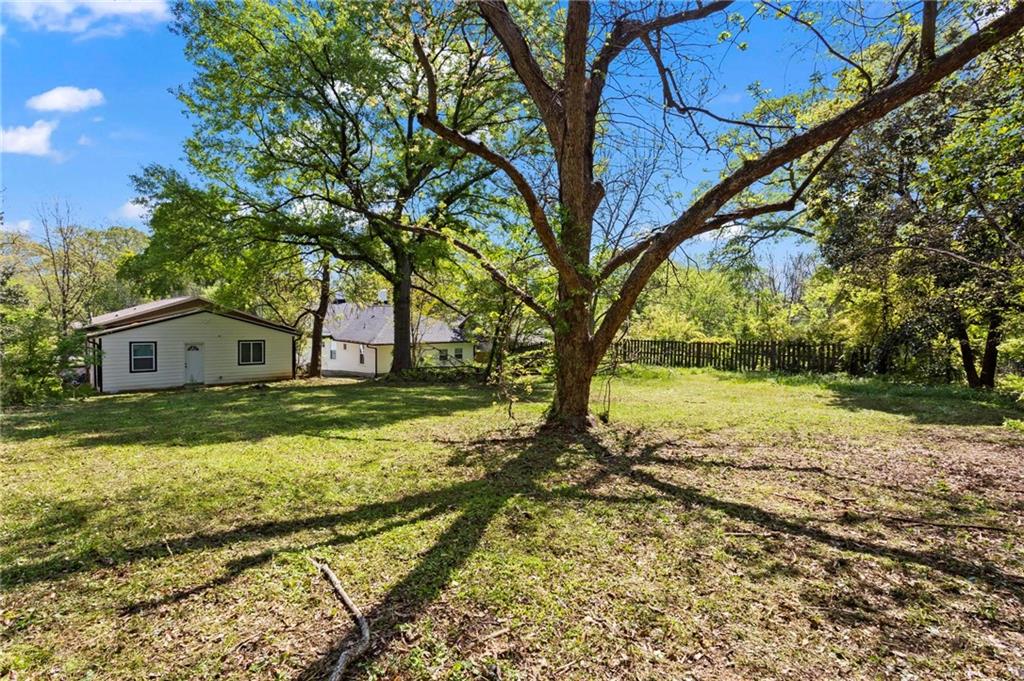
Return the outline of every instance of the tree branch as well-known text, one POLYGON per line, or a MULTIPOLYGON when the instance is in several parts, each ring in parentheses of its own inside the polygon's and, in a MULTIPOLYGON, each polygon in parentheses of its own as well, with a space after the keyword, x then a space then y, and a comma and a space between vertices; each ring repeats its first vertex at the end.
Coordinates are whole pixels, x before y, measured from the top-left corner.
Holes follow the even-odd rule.
POLYGON ((862 66, 833 47, 820 31, 815 28, 812 22, 806 20, 792 13, 785 8, 766 1, 763 3, 780 14, 804 26, 810 30, 832 55, 851 66, 857 70, 866 83, 866 90, 870 93, 874 88, 873 80, 869 72, 862 66))
POLYGON ((498 167, 510 178, 527 205, 532 224, 553 265, 571 286, 578 289, 590 290, 591 285, 584 282, 575 268, 569 262, 561 248, 540 202, 526 178, 509 160, 480 143, 443 124, 437 116, 437 86, 435 73, 418 36, 414 36, 413 45, 418 59, 424 71, 428 93, 427 112, 418 114, 420 123, 442 138, 498 167))
POLYGON ((769 213, 794 210, 797 203, 810 184, 817 175, 831 159, 850 134, 846 134, 837 140, 815 165, 789 198, 783 201, 745 208, 731 213, 719 214, 706 223, 707 227, 714 228, 741 219, 748 219, 769 213))
POLYGON ((613 30, 593 61, 591 72, 588 109, 593 112, 597 111, 604 86, 611 63, 635 40, 651 32, 682 23, 698 20, 725 9, 732 4, 732 0, 721 0, 705 5, 671 14, 660 16, 648 21, 637 21, 621 18, 615 22, 613 30))
MULTIPOLYGON (((835 154, 849 135, 843 135, 819 161, 787 200, 751 207, 730 213, 717 215, 706 222, 704 226, 698 233, 710 231, 737 220, 748 219, 773 212, 792 211, 812 180, 835 154)), ((663 235, 663 230, 659 230, 616 254, 606 262, 599 274, 598 281, 603 281, 620 267, 636 259, 656 240, 663 235)), ((811 232, 792 227, 786 227, 788 231, 807 237, 814 236, 811 232)))
POLYGON ((465 312, 456 306, 434 292, 424 287, 415 284, 411 284, 411 288, 427 295, 454 312, 464 317, 467 316, 465 312))
POLYGON ((549 311, 526 291, 513 283, 475 247, 455 237, 436 229, 411 225, 403 225, 401 228, 411 232, 437 237, 446 240, 475 259, 483 269, 487 271, 495 281, 515 295, 551 325, 554 326, 554 318, 549 311))
POLYGON ((562 124, 564 113, 564 107, 560 96, 545 79, 541 66, 536 60, 519 27, 512 17, 507 4, 502 0, 482 0, 477 3, 478 10, 492 31, 496 35, 509 59, 512 66, 538 108, 550 136, 556 147, 560 147, 563 133, 562 124))
POLYGON ((937 0, 924 0, 923 4, 921 33, 918 63, 918 69, 922 68, 935 59, 936 27, 939 9, 937 0))
POLYGON ((651 41, 649 35, 644 34, 641 39, 652 59, 659 74, 662 85, 663 97, 666 106, 674 109, 682 115, 689 115, 693 113, 700 113, 720 122, 748 127, 756 132, 762 129, 792 130, 792 126, 771 124, 765 124, 722 117, 705 108, 685 105, 679 102, 673 94, 670 79, 670 74, 661 57, 660 52, 651 41))
POLYGON ((616 329, 622 324, 649 278, 678 245, 701 230, 702 226, 727 202, 755 182, 782 166, 833 140, 838 139, 871 122, 880 118, 929 89, 985 51, 1019 31, 1024 25, 1024 2, 1017 2, 1006 12, 947 52, 899 83, 878 90, 845 111, 796 136, 757 159, 745 162, 732 173, 706 192, 681 215, 652 240, 627 278, 594 336, 595 350, 599 354, 610 346, 616 329))

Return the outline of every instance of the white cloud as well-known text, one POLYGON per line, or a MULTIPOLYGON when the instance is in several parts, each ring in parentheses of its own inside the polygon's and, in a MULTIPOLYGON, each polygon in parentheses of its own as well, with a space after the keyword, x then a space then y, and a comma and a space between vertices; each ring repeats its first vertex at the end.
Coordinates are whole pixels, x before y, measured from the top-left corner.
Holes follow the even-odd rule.
POLYGON ((105 102, 104 94, 97 88, 82 89, 72 86, 59 86, 48 91, 32 97, 25 103, 29 108, 40 111, 74 112, 101 105, 105 102))
POLYGON ((32 126, 17 126, 0 130, 0 152, 4 153, 40 156, 56 156, 51 147, 51 135, 58 125, 56 121, 37 120, 32 126))
POLYGON ((30 231, 32 224, 31 220, 24 219, 10 223, 4 222, 0 224, 0 231, 14 233, 26 234, 30 231))
POLYGON ((697 238, 698 240, 718 242, 723 242, 742 235, 746 232, 746 228, 736 223, 729 223, 721 227, 721 228, 700 234, 697 238))
POLYGON ((744 93, 738 92, 723 92, 711 100, 711 103, 716 104, 736 104, 742 102, 745 98, 744 93))
POLYGON ((149 210, 146 206, 132 201, 123 203, 116 213, 116 217, 136 221, 146 220, 149 216, 149 210))
POLYGON ((80 146, 92 146, 94 143, 93 139, 88 136, 83 134, 78 138, 77 143, 80 146))
POLYGON ((167 0, 18 0, 14 2, 4 2, 4 11, 7 16, 32 30, 80 34, 80 38, 120 35, 132 28, 142 28, 166 21, 171 17, 167 0))

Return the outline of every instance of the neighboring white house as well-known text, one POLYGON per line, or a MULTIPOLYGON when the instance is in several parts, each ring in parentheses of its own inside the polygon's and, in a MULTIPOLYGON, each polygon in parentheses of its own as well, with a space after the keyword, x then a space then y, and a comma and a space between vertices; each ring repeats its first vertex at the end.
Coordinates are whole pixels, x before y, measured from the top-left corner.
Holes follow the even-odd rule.
MULTIPOLYGON (((322 354, 322 373, 327 376, 336 375, 374 376, 390 372, 393 354, 394 328, 394 310, 392 305, 380 304, 365 306, 337 301, 331 305, 324 323, 322 354)), ((456 367, 473 363, 474 343, 465 339, 461 331, 438 319, 413 315, 412 339, 414 359, 419 365, 456 367)))
POLYGON ((96 366, 90 368, 90 382, 98 391, 106 393, 169 388, 193 384, 213 385, 286 379, 295 377, 295 341, 299 331, 243 312, 222 308, 195 295, 157 301, 94 317, 84 329, 90 344, 100 357, 96 366))

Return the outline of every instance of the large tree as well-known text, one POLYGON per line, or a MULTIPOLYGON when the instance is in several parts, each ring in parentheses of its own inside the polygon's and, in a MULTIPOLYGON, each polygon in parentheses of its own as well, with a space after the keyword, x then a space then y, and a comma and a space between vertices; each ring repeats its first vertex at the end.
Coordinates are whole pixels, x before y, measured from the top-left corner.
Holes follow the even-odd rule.
MULTIPOLYGON (((478 190, 495 171, 466 152, 442 142, 414 123, 423 76, 411 45, 406 7, 389 3, 291 0, 277 3, 239 3, 229 0, 194 0, 177 5, 175 27, 186 38, 186 53, 198 74, 179 95, 197 124, 186 146, 191 167, 241 211, 231 222, 248 230, 246 217, 259 216, 280 229, 278 235, 316 243, 341 260, 366 264, 388 281, 394 291, 394 371, 411 367, 411 296, 414 274, 449 246, 443 241, 402 229, 404 224, 426 220, 436 227, 451 226, 464 206, 479 201, 478 190)), ((433 33, 433 39, 446 50, 445 69, 438 86, 452 104, 445 114, 473 135, 500 129, 517 108, 504 85, 512 81, 486 59, 493 45, 472 45, 459 30, 433 33)))
MULTIPOLYGON (((924 93, 1024 27, 1024 2, 939 9, 934 2, 926 2, 920 26, 910 21, 913 5, 868 20, 858 12, 862 5, 736 5, 727 1, 668 4, 651 2, 596 5, 587 2, 541 5, 484 0, 474 4, 480 20, 479 37, 497 36, 508 68, 516 74, 525 100, 546 134, 547 143, 534 164, 515 163, 487 140, 468 133, 450 113, 450 99, 439 87, 446 50, 434 41, 437 17, 416 17, 422 29, 414 44, 426 78, 427 92, 419 122, 441 138, 492 165, 508 178, 527 210, 534 235, 557 274, 557 301, 547 306, 516 285, 517 295, 548 321, 554 332, 557 359, 556 390, 548 421, 574 428, 586 427, 591 379, 649 279, 685 240, 746 218, 793 210, 812 175, 848 135, 924 93), (819 91, 842 90, 829 117, 810 123, 799 116, 776 115, 767 97, 752 87, 759 104, 746 116, 734 117, 713 111, 709 101, 718 91, 709 85, 716 50, 740 49, 739 34, 767 21, 788 22, 818 44, 846 74, 840 79, 818 77, 819 91), (687 162, 717 159, 720 172, 681 207, 676 194, 647 199, 675 212, 645 231, 596 240, 595 217, 606 209, 604 175, 618 163, 623 147, 661 147, 681 171, 687 162), (758 202, 765 188, 789 184, 790 196, 758 202)), ((453 237, 451 242, 471 255, 477 248, 453 237)), ((420 233, 438 233, 429 224, 420 233)))

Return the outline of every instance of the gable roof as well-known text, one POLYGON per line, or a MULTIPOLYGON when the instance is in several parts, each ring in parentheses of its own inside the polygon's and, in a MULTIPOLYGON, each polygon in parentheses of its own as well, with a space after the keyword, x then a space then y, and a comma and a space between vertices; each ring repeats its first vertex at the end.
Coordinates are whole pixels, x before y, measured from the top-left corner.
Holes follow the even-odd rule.
POLYGON ((165 315, 178 308, 189 309, 207 301, 196 296, 179 296, 140 304, 112 312, 92 317, 89 323, 82 328, 88 329, 103 328, 129 323, 153 316, 165 315))
MULTIPOLYGON (((377 304, 363 307, 353 303, 336 303, 331 305, 324 323, 323 334, 335 340, 368 345, 392 345, 394 341, 394 309, 392 305, 377 304)), ((443 343, 462 342, 466 340, 462 332, 437 318, 422 316, 413 320, 412 341, 418 343, 443 343)))
POLYGON ((203 312, 207 312, 296 335, 300 333, 293 327, 276 323, 242 311, 221 307, 210 301, 197 296, 183 296, 154 301, 93 317, 88 324, 82 327, 90 336, 98 336, 141 326, 170 320, 203 312))

